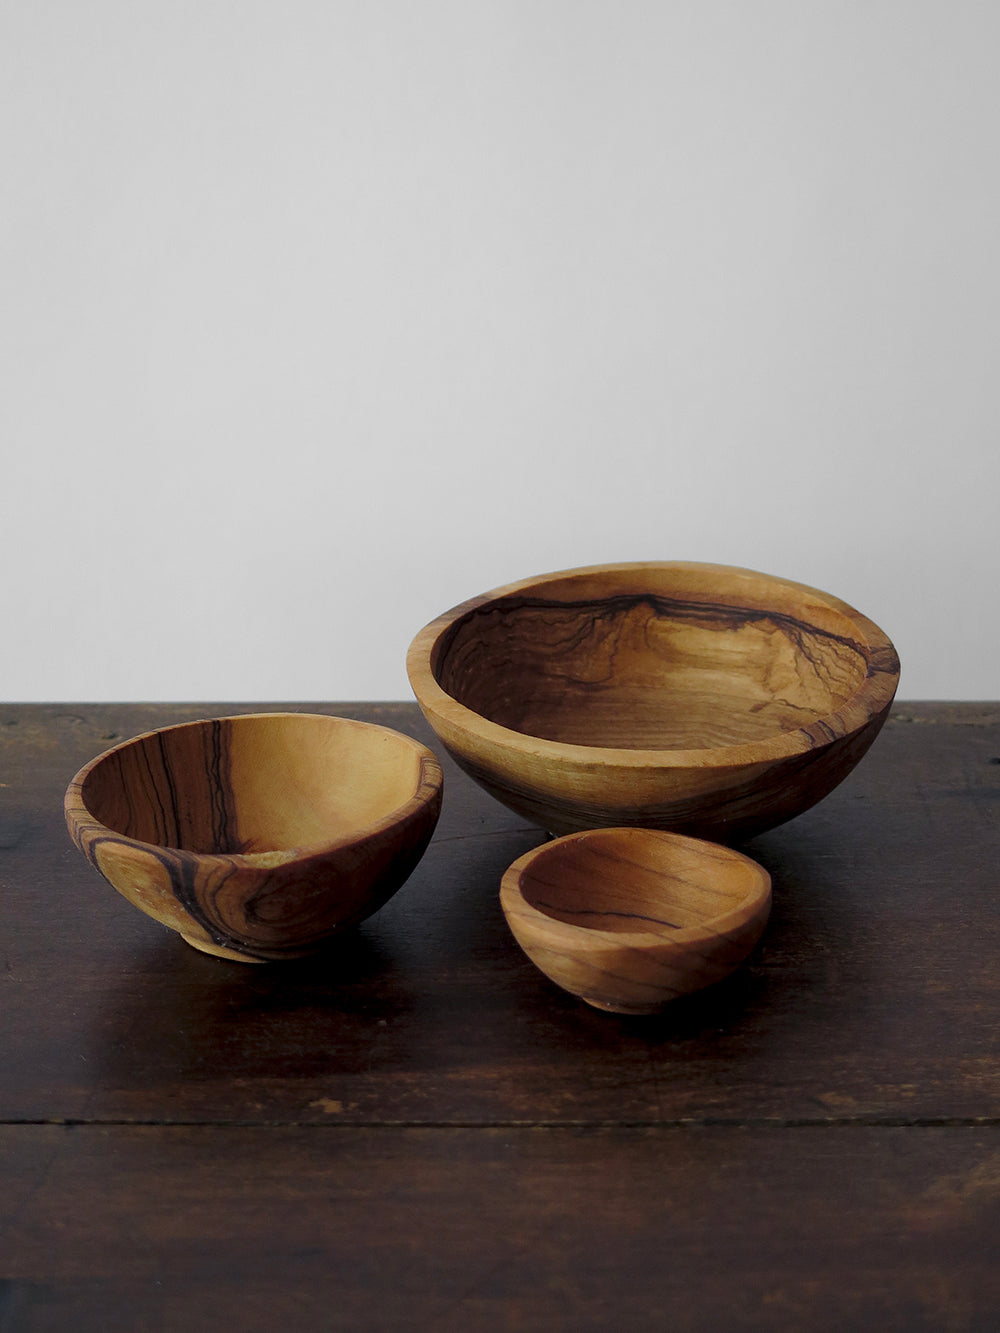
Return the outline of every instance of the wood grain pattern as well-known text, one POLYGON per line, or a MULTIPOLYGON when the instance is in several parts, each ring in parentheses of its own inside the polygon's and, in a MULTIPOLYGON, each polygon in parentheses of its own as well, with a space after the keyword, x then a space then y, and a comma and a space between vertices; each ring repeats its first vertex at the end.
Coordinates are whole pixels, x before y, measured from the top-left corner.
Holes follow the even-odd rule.
POLYGON ((836 598, 799 584, 725 566, 649 563, 598 567, 545 576, 496 590, 447 612, 415 636, 408 655, 408 671, 417 700, 442 742, 463 769, 511 808, 556 834, 589 827, 631 825, 667 829, 725 842, 740 841, 788 820, 826 796, 861 759, 883 724, 898 683, 899 663, 891 643, 871 621, 836 598))
POLYGON ((438 762, 426 747, 387 729, 341 718, 289 713, 208 719, 146 733, 95 758, 73 778, 65 795, 66 820, 72 837, 96 869, 133 904, 205 952, 240 961, 261 961, 302 956, 339 930, 375 912, 408 878, 432 835, 440 811, 442 776, 438 762))
POLYGON ((624 828, 586 831, 558 839, 520 857, 504 875, 499 896, 507 922, 523 950, 552 981, 596 1008, 625 1014, 654 1014, 679 997, 723 980, 749 955, 765 927, 771 904, 770 876, 749 858, 718 845, 656 830, 624 828))

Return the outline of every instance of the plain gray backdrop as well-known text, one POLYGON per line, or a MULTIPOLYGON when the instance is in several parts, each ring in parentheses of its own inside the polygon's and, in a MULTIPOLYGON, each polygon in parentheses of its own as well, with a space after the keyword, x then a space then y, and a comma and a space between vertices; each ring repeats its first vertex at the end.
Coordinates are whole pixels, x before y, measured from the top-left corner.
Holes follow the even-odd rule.
POLYGON ((411 635, 438 612, 480 591, 538 572, 611 560, 675 558, 745 565, 819 586, 858 606, 894 638, 903 662, 901 698, 998 696, 1000 209, 1000 5, 952 0, 827 0, 307 2, 0 0, 2 582, 0 696, 24 699, 344 700, 410 697, 402 663, 411 635))

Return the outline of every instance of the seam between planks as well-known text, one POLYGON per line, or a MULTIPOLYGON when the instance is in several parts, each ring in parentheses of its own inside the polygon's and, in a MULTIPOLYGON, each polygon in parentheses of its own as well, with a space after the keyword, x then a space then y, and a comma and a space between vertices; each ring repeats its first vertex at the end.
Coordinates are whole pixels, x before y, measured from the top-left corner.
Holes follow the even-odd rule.
POLYGON ((30 1127, 100 1128, 311 1129, 327 1131, 423 1129, 432 1130, 604 1129, 720 1129, 897 1128, 980 1128, 1000 1127, 1000 1115, 982 1116, 919 1116, 860 1115, 854 1116, 749 1117, 745 1118, 701 1117, 663 1119, 639 1118, 624 1120, 593 1119, 414 1120, 355 1120, 333 1119, 325 1121, 290 1118, 263 1120, 116 1118, 91 1119, 75 1118, 13 1118, 0 1120, 0 1128, 30 1127))

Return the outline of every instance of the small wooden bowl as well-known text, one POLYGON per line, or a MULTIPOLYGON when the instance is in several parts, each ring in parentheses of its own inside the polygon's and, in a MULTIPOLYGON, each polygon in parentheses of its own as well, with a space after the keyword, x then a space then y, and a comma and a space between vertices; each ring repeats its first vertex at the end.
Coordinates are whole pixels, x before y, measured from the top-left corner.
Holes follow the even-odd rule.
POLYGON ((597 1008, 626 1014, 647 1014, 660 1011, 675 998, 722 980, 745 960, 762 933, 771 908, 770 876, 752 860, 727 848, 675 834, 635 828, 608 828, 574 834, 544 844, 516 860, 504 874, 500 892, 501 904, 512 933, 530 959, 556 984, 597 1008))
POLYGON ((255 714, 186 723, 143 734, 94 758, 71 781, 64 800, 68 828, 78 847, 113 886, 142 911, 178 931, 189 944, 208 953, 241 961, 281 960, 308 954, 335 932, 374 913, 403 884, 423 854, 437 822, 442 798, 442 772, 436 757, 419 742, 382 727, 322 714, 255 714))
POLYGON ((790 819, 830 793, 869 748, 887 716, 899 678, 899 661, 889 639, 871 621, 838 599, 800 584, 736 568, 690 563, 640 563, 572 570, 511 584, 456 607, 425 627, 411 643, 407 663, 411 684, 424 714, 458 764, 498 799, 553 834, 600 826, 639 826, 672 830, 724 842, 740 841, 790 819))

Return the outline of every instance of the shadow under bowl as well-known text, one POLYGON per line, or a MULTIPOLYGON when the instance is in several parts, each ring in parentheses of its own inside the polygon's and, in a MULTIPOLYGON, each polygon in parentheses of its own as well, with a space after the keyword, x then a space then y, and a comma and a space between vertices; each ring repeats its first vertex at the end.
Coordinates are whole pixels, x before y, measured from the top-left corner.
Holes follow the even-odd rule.
POLYGON ((861 759, 886 719, 899 679, 899 662, 891 641, 873 622, 837 598, 798 583, 726 566, 676 562, 596 566, 537 577, 495 590, 452 609, 424 628, 410 645, 406 667, 422 712, 457 763, 496 798, 553 834, 621 824, 666 829, 725 842, 741 841, 792 818, 829 793, 861 759))
POLYGON ((679 835, 635 828, 607 828, 573 834, 542 845, 515 861, 505 873, 500 890, 501 904, 509 927, 526 954, 553 982, 596 1008, 627 1014, 657 1013, 677 998, 722 980, 746 959, 761 935, 769 915, 771 900, 770 876, 748 857, 728 848, 679 835))
POLYGON ((271 712, 184 723, 140 735, 96 757, 73 778, 64 797, 67 824, 73 840, 105 878, 136 907, 179 932, 194 947, 222 957, 244 961, 282 960, 312 952, 334 933, 374 913, 403 885, 425 850, 441 813, 442 773, 437 758, 421 743, 384 727, 326 715, 271 712))

